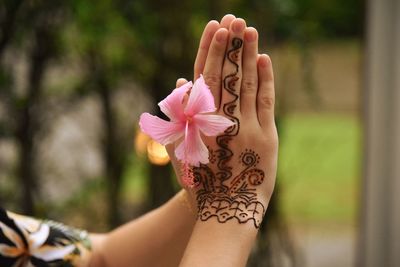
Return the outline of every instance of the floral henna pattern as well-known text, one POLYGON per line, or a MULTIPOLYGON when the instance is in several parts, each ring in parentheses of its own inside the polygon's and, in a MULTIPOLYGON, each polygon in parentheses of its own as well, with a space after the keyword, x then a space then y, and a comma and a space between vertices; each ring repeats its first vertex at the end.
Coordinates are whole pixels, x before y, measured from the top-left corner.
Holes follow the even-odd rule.
POLYGON ((256 186, 260 185, 264 180, 264 172, 256 167, 259 162, 259 157, 254 151, 246 149, 240 156, 241 163, 243 167, 242 171, 228 183, 226 192, 220 192, 216 190, 217 178, 209 167, 204 165, 194 170, 195 180, 201 184, 202 188, 197 192, 197 196, 199 215, 200 220, 205 221, 212 217, 216 217, 219 222, 222 223, 234 218, 240 223, 245 223, 252 220, 256 228, 259 228, 266 209, 263 204, 257 200, 256 186))
POLYGON ((90 257, 91 249, 91 245, 88 233, 77 229, 71 228, 59 223, 50 220, 42 221, 12 213, 4 210, 0 208, 0 266, 17 266, 56 267, 60 266, 65 267, 72 267, 85 266, 90 257))
POLYGON ((228 61, 234 65, 235 71, 225 77, 223 81, 224 90, 228 92, 231 97, 230 101, 224 104, 223 109, 224 115, 233 121, 235 124, 224 131, 224 133, 216 138, 218 149, 214 150, 210 149, 210 158, 215 158, 209 163, 216 166, 218 170, 215 174, 209 166, 203 164, 193 169, 194 180, 199 184, 199 188, 196 193, 199 213, 198 216, 200 220, 205 221, 211 218, 215 217, 220 223, 224 223, 231 219, 235 219, 240 223, 246 223, 249 221, 253 221, 255 227, 259 228, 265 212, 265 206, 257 200, 256 186, 263 183, 265 176, 264 171, 258 168, 260 158, 256 152, 250 149, 246 149, 238 156, 239 164, 241 170, 239 174, 233 177, 231 162, 234 155, 233 151, 230 149, 229 144, 239 133, 240 127, 240 122, 234 113, 238 103, 239 96, 235 89, 236 83, 239 79, 237 75, 239 71, 238 61, 240 50, 243 45, 243 41, 237 37, 232 40, 232 48, 228 51, 226 56, 228 61))

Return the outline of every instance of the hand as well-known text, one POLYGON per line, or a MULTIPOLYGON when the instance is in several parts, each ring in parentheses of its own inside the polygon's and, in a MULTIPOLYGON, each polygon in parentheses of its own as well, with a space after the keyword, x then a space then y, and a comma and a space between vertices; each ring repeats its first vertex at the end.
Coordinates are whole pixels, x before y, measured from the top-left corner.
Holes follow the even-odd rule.
MULTIPOLYGON (((235 19, 235 16, 228 14, 223 17, 220 22, 213 20, 208 23, 205 27, 201 37, 197 54, 194 66, 194 80, 196 80, 204 71, 206 64, 209 66, 216 62, 221 69, 223 60, 220 59, 221 55, 223 56, 226 50, 228 30, 232 21, 235 19)), ((174 168, 176 175, 180 177, 181 166, 179 161, 176 159, 174 151, 175 146, 171 144, 166 146, 167 151, 171 159, 171 162, 174 168)), ((195 200, 196 197, 192 195, 192 191, 187 192, 191 195, 192 209, 197 211, 197 204, 195 200)), ((188 82, 185 78, 179 78, 176 83, 177 88, 188 82)), ((207 83, 210 82, 210 79, 214 79, 212 72, 207 78, 207 83)), ((181 179, 177 179, 181 186, 184 188, 181 179)), ((220 76, 215 79, 221 80, 220 76)), ((214 74, 219 76, 221 74, 214 74)))
POLYGON ((241 19, 232 19, 228 29, 222 27, 216 31, 210 44, 204 66, 203 75, 213 94, 217 109, 216 113, 224 116, 235 122, 235 126, 228 129, 222 134, 216 137, 203 138, 210 151, 210 163, 193 169, 195 177, 200 184, 192 192, 197 202, 199 218, 202 222, 215 217, 221 224, 233 219, 240 223, 253 222, 254 226, 258 229, 264 215, 275 184, 278 145, 278 141, 274 118, 274 88, 272 66, 269 57, 265 55, 258 55, 258 34, 254 28, 247 28, 245 22, 241 19))

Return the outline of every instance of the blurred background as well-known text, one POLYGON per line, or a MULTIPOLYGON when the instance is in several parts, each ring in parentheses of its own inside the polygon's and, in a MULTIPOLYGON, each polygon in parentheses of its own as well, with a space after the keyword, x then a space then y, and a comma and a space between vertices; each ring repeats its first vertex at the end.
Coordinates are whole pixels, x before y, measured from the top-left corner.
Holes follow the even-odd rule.
POLYGON ((137 121, 143 111, 158 113, 156 103, 165 97, 174 86, 177 78, 184 77, 191 81, 193 74, 193 64, 202 30, 208 21, 230 13, 242 18, 259 30, 261 51, 271 55, 275 69, 277 97, 277 119, 280 135, 280 153, 277 189, 248 266, 350 266, 354 264, 360 185, 362 146, 362 131, 360 116, 362 94, 361 81, 364 41, 364 0, 210 0, 204 1, 86 0, 54 1, 34 0, 2 0, 0 8, 0 205, 16 212, 49 218, 96 232, 106 231, 135 218, 164 202, 179 190, 164 149, 139 132, 137 121))

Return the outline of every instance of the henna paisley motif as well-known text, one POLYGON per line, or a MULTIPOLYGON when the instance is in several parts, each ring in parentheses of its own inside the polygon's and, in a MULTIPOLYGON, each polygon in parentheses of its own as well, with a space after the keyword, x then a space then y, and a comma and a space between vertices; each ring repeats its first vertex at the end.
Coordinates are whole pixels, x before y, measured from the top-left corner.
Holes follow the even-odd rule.
POLYGON ((224 181, 228 179, 232 176, 231 167, 227 165, 233 155, 232 150, 228 147, 228 143, 232 140, 232 137, 236 136, 239 132, 240 126, 240 122, 238 118, 234 116, 234 112, 237 106, 239 95, 235 91, 236 83, 239 79, 238 74, 239 70, 239 66, 237 62, 239 53, 243 45, 243 40, 237 38, 233 38, 232 43, 232 47, 227 53, 227 57, 228 61, 232 63, 235 69, 234 72, 226 76, 223 80, 223 87, 229 94, 232 98, 230 101, 224 104, 223 109, 224 114, 235 123, 233 126, 225 130, 224 134, 217 137, 217 143, 220 148, 218 151, 219 157, 218 165, 218 169, 220 170, 217 174, 218 178, 224 181))

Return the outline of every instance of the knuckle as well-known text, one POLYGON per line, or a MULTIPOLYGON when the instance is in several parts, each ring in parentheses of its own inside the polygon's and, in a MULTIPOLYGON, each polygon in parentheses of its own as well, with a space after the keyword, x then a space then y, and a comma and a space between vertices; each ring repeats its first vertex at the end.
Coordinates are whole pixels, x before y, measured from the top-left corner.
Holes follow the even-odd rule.
POLYGON ((272 150, 273 148, 273 151, 277 151, 279 148, 279 139, 278 135, 271 135, 270 138, 269 142, 271 147, 272 150))
POLYGON ((263 144, 264 142, 266 150, 271 152, 272 153, 276 153, 279 149, 279 138, 276 132, 276 130, 272 131, 273 132, 268 131, 268 132, 264 137, 263 144))
POLYGON ((259 95, 259 100, 261 107, 269 110, 274 108, 275 101, 274 97, 266 95, 261 95, 260 97, 259 95))
POLYGON ((221 85, 221 76, 214 73, 204 73, 204 79, 206 84, 211 87, 217 87, 221 85))
POLYGON ((256 92, 257 84, 257 80, 252 78, 243 78, 242 85, 242 89, 244 93, 254 93, 256 92))

